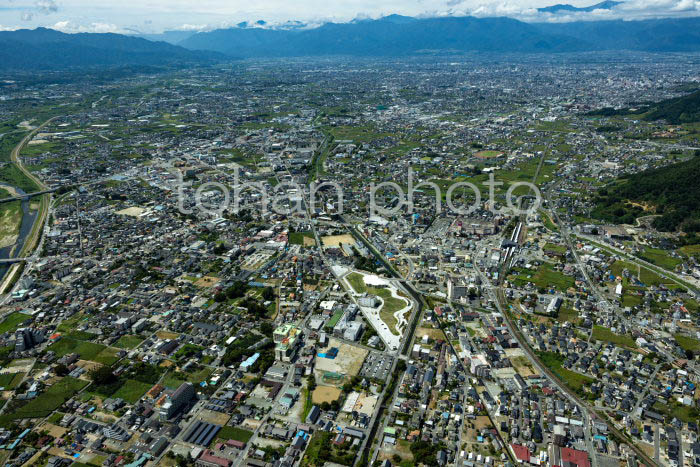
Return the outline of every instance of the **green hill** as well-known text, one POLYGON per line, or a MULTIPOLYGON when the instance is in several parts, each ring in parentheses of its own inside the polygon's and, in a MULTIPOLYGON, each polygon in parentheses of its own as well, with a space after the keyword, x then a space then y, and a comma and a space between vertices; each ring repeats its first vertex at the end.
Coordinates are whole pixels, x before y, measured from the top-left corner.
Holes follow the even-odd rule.
POLYGON ((596 110, 588 113, 588 115, 593 116, 611 117, 612 116, 637 116, 641 119, 649 121, 659 120, 663 119, 672 124, 693 123, 700 122, 700 90, 690 94, 676 98, 664 100, 654 104, 650 104, 639 106, 632 110, 630 108, 614 109, 609 107, 596 110))
POLYGON ((656 169, 652 169, 636 174, 623 176, 613 184, 599 190, 594 200, 596 205, 592 212, 592 216, 609 222, 631 224, 640 216, 656 214, 660 216, 654 219, 653 226, 661 231, 674 231, 679 229, 688 232, 700 232, 700 159, 700 151, 696 151, 695 157, 689 160, 656 169))

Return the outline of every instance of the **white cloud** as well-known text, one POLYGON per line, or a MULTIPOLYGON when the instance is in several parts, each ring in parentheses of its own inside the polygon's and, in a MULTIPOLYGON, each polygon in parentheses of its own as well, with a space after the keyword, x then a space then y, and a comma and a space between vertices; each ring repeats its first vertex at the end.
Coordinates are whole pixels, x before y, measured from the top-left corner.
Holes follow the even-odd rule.
POLYGON ((67 20, 57 22, 50 27, 53 29, 67 33, 80 33, 84 32, 95 33, 125 33, 124 29, 114 24, 98 22, 94 22, 86 25, 77 24, 67 20))

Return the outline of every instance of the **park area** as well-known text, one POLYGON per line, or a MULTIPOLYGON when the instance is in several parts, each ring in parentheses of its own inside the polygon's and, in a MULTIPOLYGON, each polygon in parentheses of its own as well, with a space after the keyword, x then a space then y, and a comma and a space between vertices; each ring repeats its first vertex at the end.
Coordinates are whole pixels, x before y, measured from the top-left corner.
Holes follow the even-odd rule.
POLYGON ((393 348, 398 348, 400 337, 407 324, 406 315, 411 309, 411 303, 398 288, 387 280, 372 274, 364 274, 357 272, 352 272, 344 277, 347 283, 357 296, 362 296, 366 294, 378 297, 382 303, 378 309, 361 306, 362 312, 379 334, 383 341, 393 348))

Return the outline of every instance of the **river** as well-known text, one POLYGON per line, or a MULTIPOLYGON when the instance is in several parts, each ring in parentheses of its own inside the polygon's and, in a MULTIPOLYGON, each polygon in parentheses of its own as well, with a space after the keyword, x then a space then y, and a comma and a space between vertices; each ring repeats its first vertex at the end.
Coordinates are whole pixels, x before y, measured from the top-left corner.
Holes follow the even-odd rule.
MULTIPOLYGON (((31 231, 38 214, 38 210, 30 211, 30 199, 23 199, 21 203, 23 214, 20 228, 17 240, 15 244, 0 249, 0 259, 8 259, 17 257, 23 248, 27 238, 31 231)), ((11 265, 7 264, 0 264, 0 283, 3 280, 11 265)), ((26 193, 19 188, 10 186, 4 184, 0 184, 0 188, 9 189, 9 191, 15 191, 20 195, 26 195, 26 193)))

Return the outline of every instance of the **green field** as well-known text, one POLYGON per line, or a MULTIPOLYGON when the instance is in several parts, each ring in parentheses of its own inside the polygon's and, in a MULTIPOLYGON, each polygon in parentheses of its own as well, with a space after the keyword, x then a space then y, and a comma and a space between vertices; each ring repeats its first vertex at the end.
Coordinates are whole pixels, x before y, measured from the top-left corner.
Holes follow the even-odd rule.
POLYGON ((670 256, 669 252, 661 249, 646 247, 638 256, 652 264, 671 271, 675 270, 675 267, 683 262, 681 259, 670 256))
POLYGON ((138 336, 126 335, 120 337, 114 345, 116 347, 123 349, 132 349, 137 347, 144 339, 138 336))
POLYGON ((19 328, 22 323, 30 318, 29 316, 18 312, 14 312, 7 316, 0 324, 0 333, 12 332, 19 328))
POLYGON ((18 386, 24 377, 24 373, 6 373, 0 375, 0 387, 2 387, 6 390, 11 390, 18 386))
POLYGON ((347 274, 346 279, 351 286, 355 291, 355 292, 359 294, 366 293, 368 289, 364 281, 363 275, 355 272, 347 274))
POLYGON ((204 381, 208 380, 209 376, 214 372, 210 367, 204 367, 197 371, 185 373, 177 372, 169 372, 164 378, 161 384, 167 387, 175 389, 185 382, 190 382, 196 385, 204 381))
MULTIPOLYGON (((624 269, 627 269, 632 276, 633 277, 637 278, 639 273, 639 278, 643 284, 649 286, 651 285, 658 286, 662 284, 672 284, 674 282, 663 278, 656 273, 650 270, 627 261, 618 260, 613 263, 611 267, 611 272, 616 276, 621 277, 624 269)), ((624 281, 622 285, 625 285, 624 281)))
POLYGON ((230 439, 246 443, 249 441, 253 434, 253 432, 241 428, 230 426, 223 426, 217 434, 215 438, 212 442, 212 446, 219 442, 223 441, 224 442, 230 439))
POLYGON ((680 334, 675 334, 674 338, 680 347, 687 351, 700 352, 700 340, 685 336, 680 334))
POLYGON ((49 347, 48 349, 54 351, 59 358, 67 354, 76 353, 84 360, 89 360, 107 365, 111 365, 118 360, 116 354, 118 349, 111 348, 97 343, 82 341, 68 337, 65 337, 60 340, 49 347))
POLYGON ((15 411, 0 416, 0 424, 3 425, 13 420, 28 418, 42 418, 47 416, 62 405, 66 401, 90 383, 90 382, 69 377, 65 377, 55 383, 37 397, 15 411))
POLYGON ((292 245, 304 245, 304 237, 314 239, 312 232, 290 232, 289 234, 288 243, 292 245))
POLYGON ((148 383, 144 383, 139 381, 129 379, 111 396, 114 398, 120 398, 131 404, 136 403, 153 385, 148 383))
POLYGON ((516 285, 521 286, 529 282, 533 283, 538 288, 549 289, 551 286, 563 292, 569 288, 575 286, 575 279, 571 276, 566 275, 553 269, 553 265, 549 263, 543 263, 535 272, 526 269, 518 268, 513 269, 517 273, 512 279, 516 285))
POLYGON ((610 329, 597 325, 593 327, 592 338, 595 340, 611 343, 616 345, 633 349, 637 349, 638 347, 635 341, 630 336, 624 335, 620 335, 613 333, 610 329))
POLYGON ((669 421, 673 418, 676 418, 686 423, 691 422, 697 422, 700 413, 697 408, 680 404, 676 402, 671 402, 670 404, 666 404, 656 401, 652 407, 653 410, 665 416, 667 421, 669 421))

